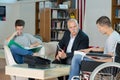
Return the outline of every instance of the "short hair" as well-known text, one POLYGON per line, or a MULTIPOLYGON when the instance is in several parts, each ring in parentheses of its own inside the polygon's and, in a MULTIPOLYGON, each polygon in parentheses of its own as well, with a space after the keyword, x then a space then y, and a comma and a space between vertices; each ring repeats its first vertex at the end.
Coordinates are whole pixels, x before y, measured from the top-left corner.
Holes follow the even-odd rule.
MULTIPOLYGON (((76 26, 79 27, 78 21, 75 19, 69 19, 68 22, 72 22, 70 21, 75 22, 76 26)), ((67 23, 67 25, 68 25, 68 24, 67 23)))
POLYGON ((17 21, 16 19, 15 26, 15 27, 18 26, 23 26, 24 28, 25 24, 24 20, 18 19, 17 21))
POLYGON ((110 19, 106 16, 101 16, 96 22, 96 24, 102 25, 100 26, 106 25, 110 27, 111 27, 111 23, 110 19))

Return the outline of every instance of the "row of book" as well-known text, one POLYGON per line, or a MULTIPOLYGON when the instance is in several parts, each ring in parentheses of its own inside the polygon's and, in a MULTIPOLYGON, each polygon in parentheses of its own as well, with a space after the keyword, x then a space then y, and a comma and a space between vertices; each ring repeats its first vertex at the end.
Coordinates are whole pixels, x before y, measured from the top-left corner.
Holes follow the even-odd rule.
POLYGON ((116 9, 116 10, 115 14, 116 18, 120 18, 120 9, 116 9))
POLYGON ((67 29, 67 21, 64 20, 64 21, 53 20, 51 24, 51 29, 67 29))
POLYGON ((67 11, 65 10, 57 10, 53 9, 52 12, 52 18, 54 19, 55 18, 59 18, 64 19, 65 18, 69 18, 69 15, 67 11))
POLYGON ((120 5, 120 0, 116 0, 117 5, 120 5))
POLYGON ((120 34, 120 23, 116 24, 115 25, 115 30, 119 32, 120 34))
POLYGON ((61 39, 63 36, 65 31, 52 31, 51 34, 51 40, 61 40, 61 39))

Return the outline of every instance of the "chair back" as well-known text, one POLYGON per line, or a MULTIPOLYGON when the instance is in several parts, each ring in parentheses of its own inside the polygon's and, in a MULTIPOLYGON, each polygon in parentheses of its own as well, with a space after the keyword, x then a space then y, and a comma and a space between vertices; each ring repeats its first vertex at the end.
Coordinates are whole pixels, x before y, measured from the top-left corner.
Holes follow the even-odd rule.
POLYGON ((116 55, 115 58, 115 62, 116 62, 120 63, 120 42, 118 42, 116 46, 116 50, 115 51, 116 55))

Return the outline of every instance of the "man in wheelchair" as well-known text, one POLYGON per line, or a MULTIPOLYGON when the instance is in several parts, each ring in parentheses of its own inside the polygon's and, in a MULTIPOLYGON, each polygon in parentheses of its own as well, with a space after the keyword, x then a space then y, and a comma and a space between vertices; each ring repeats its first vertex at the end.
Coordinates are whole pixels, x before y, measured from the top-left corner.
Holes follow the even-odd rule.
MULTIPOLYGON (((113 59, 112 59, 115 55, 114 50, 115 52, 116 45, 119 40, 120 42, 120 37, 119 33, 114 30, 113 29, 111 25, 111 23, 110 19, 106 16, 101 16, 96 22, 96 24, 98 28, 99 31, 103 34, 107 35, 108 37, 105 44, 104 48, 90 48, 81 50, 79 51, 87 55, 89 53, 92 51, 104 52, 102 53, 105 54, 112 56, 113 57, 101 58, 97 58, 97 57, 95 58, 91 56, 84 56, 79 54, 75 54, 72 60, 70 72, 69 76, 69 80, 71 80, 73 76, 78 76, 80 75, 81 67, 81 63, 83 60, 86 61, 91 61, 106 62, 112 62, 113 59)), ((91 64, 90 66, 92 66, 91 64)))

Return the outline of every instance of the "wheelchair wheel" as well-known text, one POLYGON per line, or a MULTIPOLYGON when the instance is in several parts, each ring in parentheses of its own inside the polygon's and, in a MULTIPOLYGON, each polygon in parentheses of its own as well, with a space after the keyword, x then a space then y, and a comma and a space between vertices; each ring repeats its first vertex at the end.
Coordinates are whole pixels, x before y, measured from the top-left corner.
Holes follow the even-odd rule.
POLYGON ((120 64, 115 62, 107 62, 109 63, 104 63, 99 66, 92 72, 90 76, 90 80, 120 80, 120 64))

